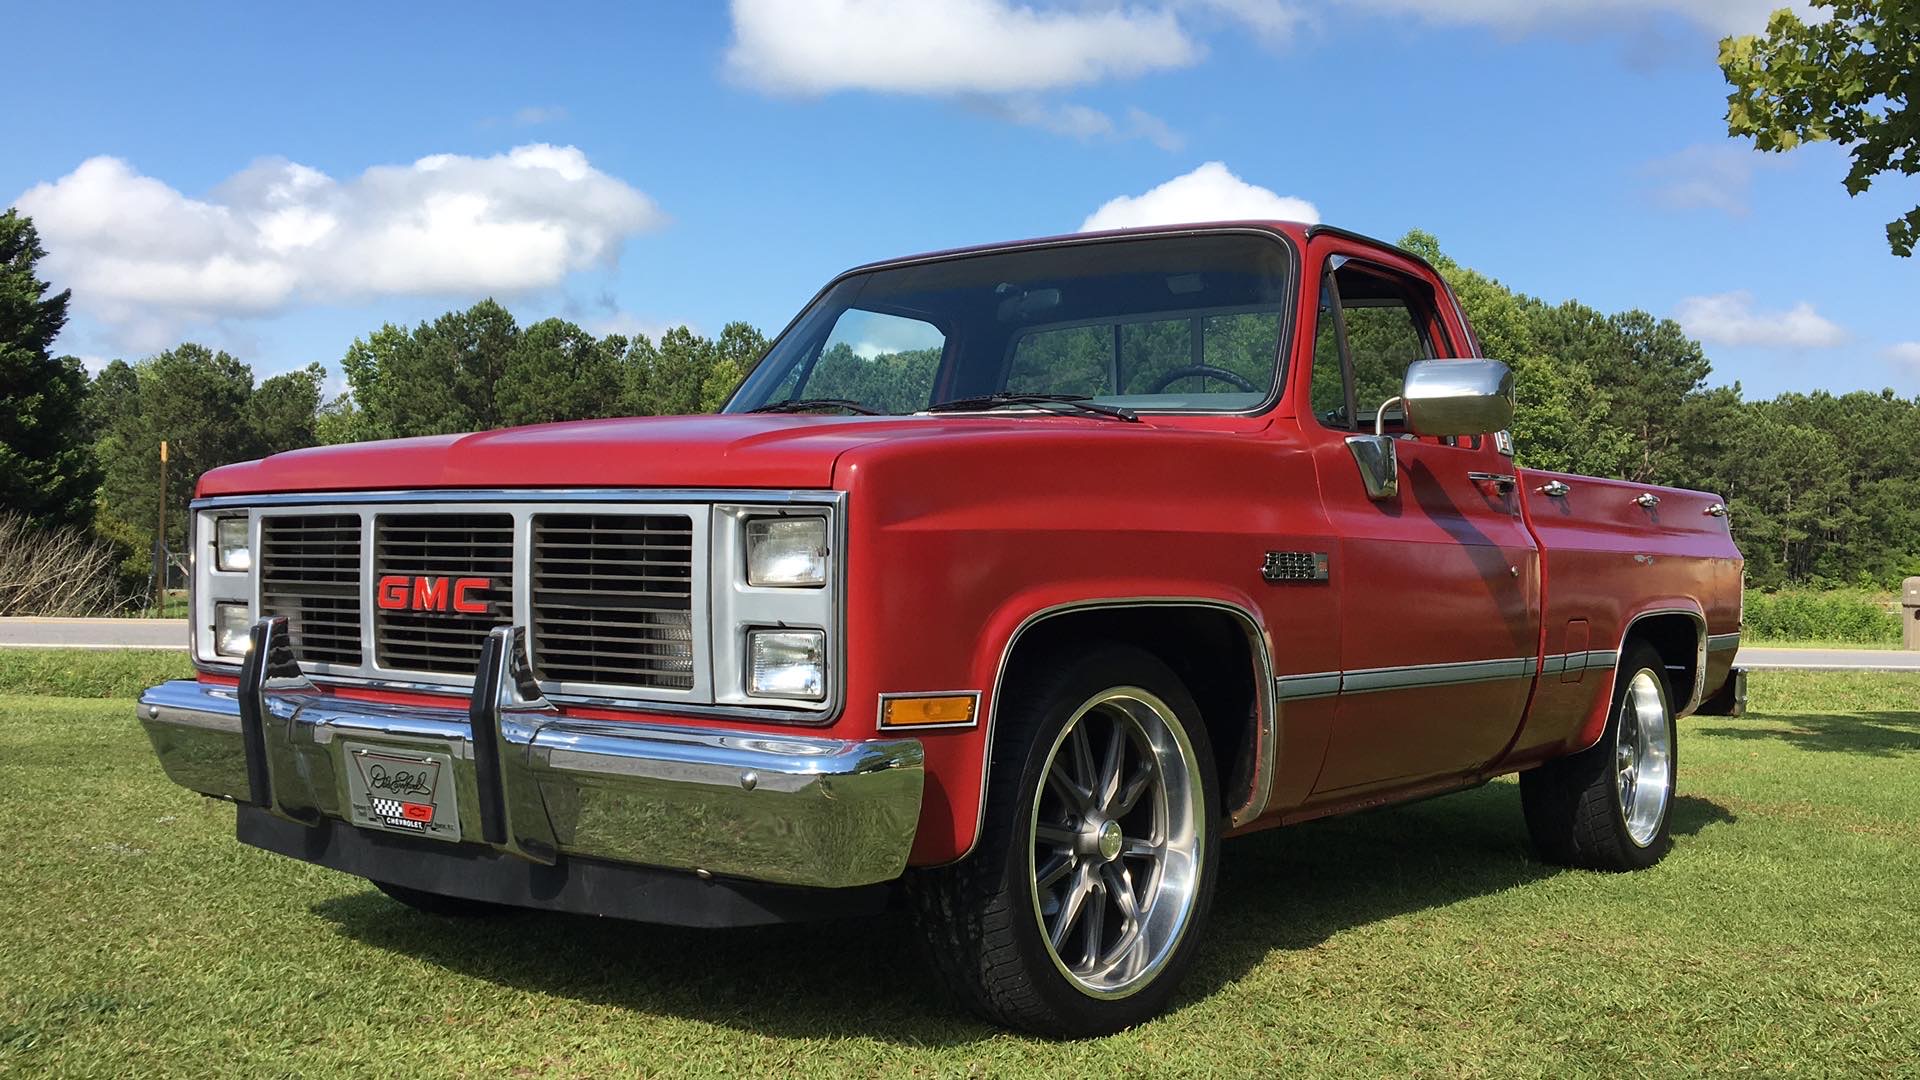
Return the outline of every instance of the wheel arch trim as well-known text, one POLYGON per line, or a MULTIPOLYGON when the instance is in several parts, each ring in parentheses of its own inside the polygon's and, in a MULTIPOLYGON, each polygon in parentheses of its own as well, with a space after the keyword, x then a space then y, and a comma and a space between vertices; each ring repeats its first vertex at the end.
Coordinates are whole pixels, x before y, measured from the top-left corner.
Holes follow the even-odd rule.
POLYGON ((1278 754, 1279 720, 1271 637, 1257 613, 1245 604, 1217 598, 1173 595, 1088 598, 1041 606, 1025 615, 1008 636, 1001 649, 982 726, 984 730, 976 818, 970 842, 955 862, 973 854, 984 830, 988 788, 1003 687, 1011 660, 1021 640, 1035 627, 1051 619, 1087 611, 1144 608, 1202 609, 1233 616, 1246 636, 1254 664, 1254 766, 1247 801, 1229 815, 1228 828, 1237 827, 1262 815, 1270 799, 1278 754))
POLYGON ((1637 611, 1627 619, 1619 640, 1607 693, 1601 700, 1594 716, 1590 718, 1579 742, 1572 752, 1578 752, 1596 744, 1604 734, 1605 726, 1612 708, 1613 694, 1624 674, 1628 646, 1635 638, 1636 628, 1644 621, 1659 617, 1685 616, 1693 621, 1696 641, 1692 682, 1685 704, 1674 709, 1675 719, 1691 715, 1701 703, 1706 677, 1706 656, 1708 649, 1708 621, 1703 609, 1696 603, 1666 602, 1637 611))

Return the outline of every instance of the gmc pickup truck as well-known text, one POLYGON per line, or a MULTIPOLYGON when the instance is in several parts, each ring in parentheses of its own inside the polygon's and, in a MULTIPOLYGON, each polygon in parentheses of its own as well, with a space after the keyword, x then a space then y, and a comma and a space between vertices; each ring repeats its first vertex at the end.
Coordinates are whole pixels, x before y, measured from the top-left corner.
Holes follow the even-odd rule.
POLYGON ((537 907, 709 928, 907 909, 958 997, 993 1020, 1064 1038, 1114 1031, 1161 1011, 1201 945, 1226 837, 1466 788, 1514 772, 1532 845, 1546 861, 1596 870, 1645 869, 1668 849, 1679 716, 1740 710, 1741 559, 1716 496, 1515 467, 1509 369, 1485 357, 1444 280, 1413 254, 1332 227, 1238 223, 1086 235, 970 249, 868 265, 837 277, 780 335, 719 416, 605 420, 297 451, 206 473, 193 504, 192 652, 198 676, 147 690, 137 710, 167 775, 191 790, 235 802, 240 842, 363 877, 404 905, 448 915, 537 907))

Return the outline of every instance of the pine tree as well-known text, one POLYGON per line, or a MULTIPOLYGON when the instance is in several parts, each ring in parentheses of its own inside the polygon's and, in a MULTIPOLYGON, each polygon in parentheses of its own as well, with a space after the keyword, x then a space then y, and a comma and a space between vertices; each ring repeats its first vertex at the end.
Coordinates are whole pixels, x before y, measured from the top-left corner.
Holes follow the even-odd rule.
POLYGON ((45 255, 31 220, 10 209, 0 216, 0 509, 21 511, 45 526, 86 526, 92 519, 94 492, 99 479, 86 418, 87 377, 78 359, 51 355, 52 344, 67 320, 70 290, 48 296, 50 285, 34 276, 36 263, 45 255))

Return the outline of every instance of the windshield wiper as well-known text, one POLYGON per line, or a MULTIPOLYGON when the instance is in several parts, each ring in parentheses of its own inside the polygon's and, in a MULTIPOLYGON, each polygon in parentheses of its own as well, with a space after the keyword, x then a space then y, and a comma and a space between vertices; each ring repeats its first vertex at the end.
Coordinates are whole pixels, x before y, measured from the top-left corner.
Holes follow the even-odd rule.
POLYGON ((795 413, 812 411, 818 409, 839 409, 862 415, 888 415, 880 410, 870 408, 854 400, 839 398, 800 398, 761 406, 746 410, 751 413, 795 413))
POLYGON ((1055 406, 1126 422, 1140 422, 1137 414, 1128 409, 1093 402, 1085 395, 1007 392, 954 399, 929 406, 926 411, 931 413, 944 412, 983 411, 1014 405, 1055 406))

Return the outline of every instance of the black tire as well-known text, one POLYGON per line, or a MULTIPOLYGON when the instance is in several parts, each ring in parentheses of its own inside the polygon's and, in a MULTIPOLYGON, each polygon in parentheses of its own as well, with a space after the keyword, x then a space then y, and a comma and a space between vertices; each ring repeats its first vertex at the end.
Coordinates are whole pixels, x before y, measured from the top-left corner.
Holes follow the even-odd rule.
POLYGON ((1677 766, 1677 734, 1671 689, 1661 655, 1645 642, 1632 642, 1625 650, 1604 733, 1593 747, 1520 774, 1520 783, 1526 824, 1535 849, 1544 860, 1571 867, 1615 872, 1643 869, 1660 861, 1670 846, 1670 823, 1677 766), (1630 827, 1621 777, 1621 734, 1629 690, 1641 676, 1650 676, 1657 693, 1665 737, 1664 799, 1650 836, 1646 835, 1644 817, 1639 839, 1630 827))
POLYGON ((369 879, 371 884, 392 899, 421 913, 440 917, 463 918, 477 918, 497 916, 515 911, 512 907, 485 901, 449 896, 369 879))
MULTIPOLYGON (((1135 647, 1105 643, 1058 654, 1009 675, 998 710, 983 830, 973 853, 955 865, 911 874, 906 885, 935 968, 964 1005, 991 1021, 1056 1039, 1109 1034, 1162 1013, 1195 958, 1216 884, 1222 816, 1213 754, 1198 707, 1178 677, 1160 659, 1135 647), (1070 976, 1042 930, 1044 919, 1061 917, 1061 909, 1039 899, 1036 812, 1061 790, 1047 784, 1048 763, 1056 750, 1069 754, 1067 724, 1098 698, 1123 688, 1145 692, 1171 714, 1153 719, 1165 734, 1185 737, 1178 758, 1154 757, 1169 775, 1151 771, 1147 792, 1108 819, 1140 832, 1134 813, 1144 804, 1178 808, 1185 826, 1161 831, 1162 836, 1194 834, 1181 848, 1191 890, 1180 889, 1171 871, 1145 870, 1147 900, 1186 914, 1174 932, 1160 932, 1160 944, 1139 946, 1141 960, 1127 962, 1120 976, 1136 983, 1098 994, 1070 976), (1168 760, 1195 774, 1178 790, 1168 760)), ((1166 856, 1134 864, 1135 852, 1113 855, 1103 840, 1096 851, 1071 856, 1075 869, 1061 888, 1071 890, 1084 863, 1095 890, 1084 903, 1119 912, 1119 892, 1108 881, 1136 882, 1128 867, 1171 867, 1166 856)), ((1127 942, 1126 916, 1077 928, 1084 963, 1094 964, 1106 931, 1127 942)), ((1143 754, 1108 774, 1136 777, 1149 770, 1139 743, 1122 743, 1122 721, 1108 727, 1116 755, 1143 754)), ((1091 823, 1107 810, 1089 810, 1079 826, 1046 824, 1090 838, 1099 830, 1091 823)), ((1133 922, 1145 940, 1150 918, 1133 922)), ((1048 858, 1067 858, 1064 848, 1048 858)))

